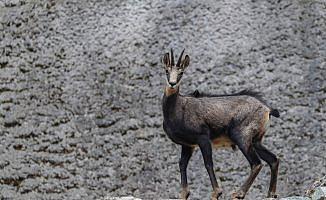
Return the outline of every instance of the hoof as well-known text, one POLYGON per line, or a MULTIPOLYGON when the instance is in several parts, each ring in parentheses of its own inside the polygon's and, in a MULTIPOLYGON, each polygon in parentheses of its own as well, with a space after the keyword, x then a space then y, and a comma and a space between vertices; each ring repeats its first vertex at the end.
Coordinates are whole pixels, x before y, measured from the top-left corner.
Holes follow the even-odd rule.
POLYGON ((231 200, 235 200, 244 199, 245 195, 246 194, 242 191, 237 191, 239 192, 234 192, 231 197, 233 199, 231 200))
POLYGON ((183 200, 187 200, 188 196, 189 198, 190 192, 188 189, 183 189, 181 193, 180 198, 183 200))
POLYGON ((268 198, 278 198, 278 195, 274 193, 269 193, 267 197, 268 198))
POLYGON ((223 191, 221 188, 217 188, 213 190, 215 191, 212 192, 212 197, 211 195, 212 198, 210 199, 214 200, 218 200, 218 198, 222 195, 223 191))

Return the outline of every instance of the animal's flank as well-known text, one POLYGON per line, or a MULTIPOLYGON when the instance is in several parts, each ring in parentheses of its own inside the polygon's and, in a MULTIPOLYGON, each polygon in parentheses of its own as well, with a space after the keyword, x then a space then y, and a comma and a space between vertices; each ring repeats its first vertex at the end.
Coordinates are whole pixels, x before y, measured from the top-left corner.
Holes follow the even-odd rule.
POLYGON ((279 118, 280 116, 280 114, 278 110, 273 108, 272 107, 268 105, 269 104, 265 101, 261 92, 254 91, 252 90, 247 89, 236 93, 230 94, 209 94, 201 92, 200 92, 197 90, 196 90, 189 96, 192 96, 196 98, 211 97, 221 97, 236 96, 240 96, 245 95, 250 96, 255 98, 265 105, 269 108, 270 108, 270 112, 269 115, 272 116, 279 118))

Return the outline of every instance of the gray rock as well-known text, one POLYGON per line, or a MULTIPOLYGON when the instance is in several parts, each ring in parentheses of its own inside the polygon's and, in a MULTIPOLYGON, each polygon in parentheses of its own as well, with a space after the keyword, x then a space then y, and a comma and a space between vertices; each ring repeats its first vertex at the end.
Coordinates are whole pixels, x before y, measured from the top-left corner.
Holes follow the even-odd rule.
POLYGON ((279 200, 310 200, 312 199, 308 197, 294 196, 295 197, 290 197, 282 198, 279 200))
POLYGON ((313 200, 326 200, 326 187, 318 187, 318 189, 317 187, 311 197, 312 199, 313 200))
MULTIPOLYGON (((192 93, 196 89, 210 93, 229 93, 248 88, 263 92, 266 100, 282 114, 280 119, 271 118, 271 127, 265 135, 264 144, 281 159, 279 172, 278 189, 279 196, 301 195, 315 178, 325 173, 326 154, 325 137, 326 118, 325 111, 325 84, 326 30, 324 2, 319 0, 284 1, 252 0, 188 1, 184 0, 104 1, 5 0, 0 2, 0 149, 1 156, 0 169, 0 199, 98 199, 106 197, 133 196, 143 199, 172 199, 178 197, 180 190, 178 162, 180 154, 180 147, 172 143, 164 133, 162 127, 161 99, 165 82, 163 68, 160 62, 161 56, 173 46, 177 55, 184 47, 191 58, 191 63, 184 75, 180 91, 184 94, 192 93)), ((214 151, 214 163, 216 174, 224 191, 221 200, 230 199, 229 193, 239 188, 249 173, 249 165, 241 153, 223 149, 214 151)), ((191 194, 190 199, 209 199, 211 190, 210 182, 199 151, 195 151, 189 165, 188 172, 191 194)), ((261 171, 247 195, 246 199, 263 199, 267 193, 270 174, 268 165, 261 171)))
POLYGON ((128 197, 106 197, 101 200, 141 200, 141 199, 130 196, 126 196, 128 197))

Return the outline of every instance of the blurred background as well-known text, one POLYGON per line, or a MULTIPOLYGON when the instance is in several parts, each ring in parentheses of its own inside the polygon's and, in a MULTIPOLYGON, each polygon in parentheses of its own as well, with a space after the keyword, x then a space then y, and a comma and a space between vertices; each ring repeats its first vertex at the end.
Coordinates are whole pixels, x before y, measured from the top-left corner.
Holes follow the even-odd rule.
MULTIPOLYGON (((272 118, 270 128, 265 137, 264 144, 281 158, 278 187, 279 196, 301 195, 317 179, 326 174, 326 139, 325 135, 326 117, 325 113, 326 95, 326 3, 322 0, 251 0, 210 0, 206 1, 194 0, 161 1, 111 0, 106 1, 66 0, 1 0, 0 6, 0 199, 96 199, 107 197, 130 195, 145 199, 178 198, 180 189, 178 162, 181 148, 169 140, 163 131, 162 122, 161 100, 165 83, 165 74, 160 60, 163 54, 173 47, 177 56, 184 47, 191 60, 181 85, 181 93, 186 94, 196 90, 219 94, 236 92, 246 88, 262 92, 269 103, 280 111, 281 118, 272 118)), ((227 149, 214 150, 215 172, 224 191, 222 199, 229 199, 231 192, 239 188, 249 174, 250 167, 241 152, 227 149)), ((196 150, 187 169, 191 193, 190 199, 209 199, 211 186, 200 152, 196 150)), ((248 193, 247 199, 261 199, 267 195, 270 176, 269 166, 265 165, 248 193)))

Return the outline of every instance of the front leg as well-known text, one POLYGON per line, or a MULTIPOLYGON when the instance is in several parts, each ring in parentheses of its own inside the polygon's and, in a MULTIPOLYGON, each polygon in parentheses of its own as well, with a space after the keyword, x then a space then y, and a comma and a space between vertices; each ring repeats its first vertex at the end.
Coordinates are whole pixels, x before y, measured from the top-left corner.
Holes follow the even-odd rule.
POLYGON ((212 152, 212 148, 211 143, 209 139, 205 137, 200 140, 199 145, 201 151, 203 156, 205 166, 210 178, 211 183, 213 188, 212 196, 212 200, 217 200, 222 193, 222 189, 220 188, 219 188, 214 172, 213 167, 212 152))
POLYGON ((179 165, 181 176, 181 187, 182 185, 181 199, 187 199, 190 193, 188 187, 187 178, 187 174, 186 170, 187 170, 188 163, 192 155, 193 149, 192 147, 187 146, 183 145, 182 147, 181 156, 179 163, 179 165))

